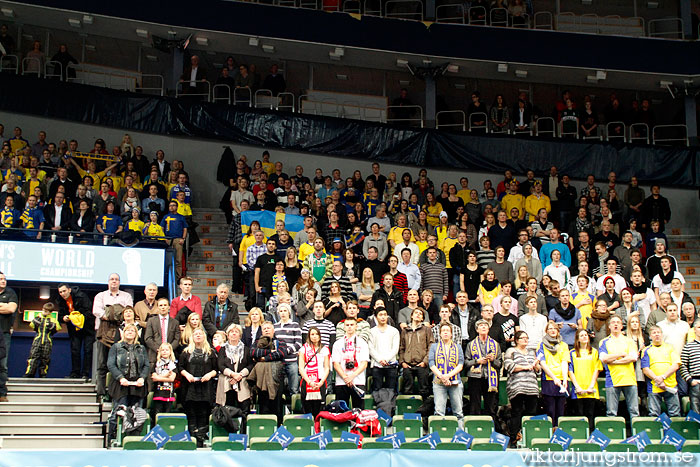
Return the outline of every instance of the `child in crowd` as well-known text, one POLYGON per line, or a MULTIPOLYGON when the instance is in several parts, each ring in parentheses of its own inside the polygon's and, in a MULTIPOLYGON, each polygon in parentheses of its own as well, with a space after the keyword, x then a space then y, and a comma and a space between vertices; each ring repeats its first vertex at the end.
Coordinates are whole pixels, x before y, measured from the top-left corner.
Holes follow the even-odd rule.
POLYGON ((221 347, 222 346, 226 343, 227 339, 226 334, 224 331, 216 331, 214 335, 212 337, 212 346, 217 353, 218 353, 221 347))
POLYGON ((165 413, 169 412, 175 399, 173 385, 176 375, 175 371, 177 367, 174 357, 172 346, 166 342, 160 345, 156 361, 152 373, 151 378, 154 384, 154 392, 150 416, 151 416, 151 426, 155 426, 157 413, 165 413))
POLYGON ((56 319, 51 315, 55 308, 52 303, 46 303, 42 308, 41 314, 35 317, 30 324, 30 327, 35 330, 36 335, 32 343, 26 371, 24 376, 28 378, 33 378, 38 369, 40 377, 46 377, 48 370, 53 343, 52 338, 55 333, 61 329, 60 325, 56 319))

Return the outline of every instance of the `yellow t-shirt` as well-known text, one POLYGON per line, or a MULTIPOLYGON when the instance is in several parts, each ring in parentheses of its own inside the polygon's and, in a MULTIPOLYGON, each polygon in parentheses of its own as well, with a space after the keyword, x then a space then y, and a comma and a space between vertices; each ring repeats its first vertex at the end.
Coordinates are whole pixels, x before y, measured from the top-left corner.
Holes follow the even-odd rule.
MULTIPOLYGON (((637 384, 634 361, 624 364, 603 364, 603 367, 606 371, 606 387, 612 387, 633 386, 637 384)), ((601 341, 599 347, 599 355, 601 359, 606 355, 620 354, 633 355, 637 355, 637 348, 635 343, 629 338, 623 335, 616 337, 610 335, 601 341)))
POLYGON ((500 284, 492 290, 488 292, 480 283, 478 290, 478 294, 481 294, 483 298, 485 304, 491 304, 494 299, 500 294, 501 288, 500 284))
POLYGON ((431 205, 426 204, 424 208, 428 214, 427 222, 434 227, 438 226, 439 222, 439 216, 440 212, 444 210, 442 206, 438 201, 434 206, 429 206, 431 205))
POLYGON ((459 190, 456 194, 458 197, 462 199, 464 204, 468 203, 471 199, 471 189, 466 188, 468 189, 463 189, 459 190))
POLYGON ((413 242, 416 240, 410 228, 406 227, 402 227, 394 226, 390 230, 387 236, 387 241, 393 240, 396 244, 404 242, 402 237, 403 231, 407 229, 411 232, 411 236, 410 241, 413 242))
MULTIPOLYGON (((562 363, 569 363, 569 349, 567 344, 562 341, 557 345, 557 352, 553 354, 541 344, 539 352, 537 353, 538 359, 546 364, 551 371, 559 380, 563 380, 562 363)), ((547 375, 545 375, 546 380, 551 381, 553 380, 547 375)))
POLYGON ((415 242, 419 249, 419 255, 423 253, 428 247, 427 241, 417 241, 415 242))
MULTIPOLYGON (((93 188, 96 192, 100 193, 100 186, 102 178, 106 175, 106 171, 102 171, 97 173, 90 173, 85 170, 81 168, 77 168, 81 178, 81 183, 85 176, 89 175, 93 180, 93 188)), ((115 192, 119 192, 116 188, 116 184, 115 183, 115 192)))
MULTIPOLYGON (((577 357, 575 350, 571 350, 569 362, 569 371, 573 373, 579 385, 582 389, 587 389, 591 384, 595 371, 603 371, 603 366, 599 359, 598 352, 594 347, 589 354, 586 350, 581 350, 581 355, 577 357)), ((594 393, 576 394, 576 398, 582 399, 586 398, 599 399, 599 393, 597 379, 594 385, 594 393)))
MULTIPOLYGON (((311 254, 313 254, 314 250, 313 244, 308 243, 310 242, 306 242, 302 244, 301 244, 299 248, 298 255, 299 261, 303 262, 306 257, 311 254)), ((323 251, 324 251, 325 254, 325 248, 323 251)))
MULTIPOLYGON (((663 375, 673 364, 680 364, 680 357, 671 344, 663 343, 659 346, 651 345, 647 346, 642 350, 641 363, 641 368, 649 368, 655 375, 663 375)), ((669 388, 673 388, 677 386, 676 373, 672 372, 664 381, 665 386, 669 388)), ((658 387, 652 380, 648 380, 647 385, 648 389, 656 393, 666 392, 658 387)))
POLYGON ((175 200, 178 204, 178 206, 177 213, 183 216, 192 216, 192 211, 190 205, 187 203, 180 203, 179 201, 175 200))
POLYGON ((131 219, 127 222, 126 229, 135 231, 142 232, 145 226, 144 222, 140 220, 131 219))
POLYGON ((146 226, 143 230, 144 235, 148 236, 159 237, 165 237, 165 234, 163 229, 159 224, 155 223, 150 223, 147 228, 146 226))
POLYGON ((578 308, 581 314, 582 324, 583 329, 586 329, 587 321, 590 317, 592 313, 593 307, 596 301, 595 297, 587 292, 584 293, 576 292, 571 295, 571 303, 577 308, 578 308), (591 302, 590 304, 581 304, 587 296, 590 298, 591 302))
POLYGON ((275 164, 271 162, 262 162, 262 167, 263 169, 267 174, 269 177, 275 170, 275 164))
POLYGON ((456 238, 452 238, 446 237, 443 241, 442 246, 441 248, 444 253, 446 257, 446 268, 451 268, 450 260, 449 257, 449 253, 450 251, 458 241, 458 239, 456 238))
POLYGON ((519 210, 519 219, 524 219, 525 213, 525 198, 520 194, 506 194, 500 202, 502 210, 506 212, 507 217, 510 218, 510 212, 512 208, 517 207, 519 210))

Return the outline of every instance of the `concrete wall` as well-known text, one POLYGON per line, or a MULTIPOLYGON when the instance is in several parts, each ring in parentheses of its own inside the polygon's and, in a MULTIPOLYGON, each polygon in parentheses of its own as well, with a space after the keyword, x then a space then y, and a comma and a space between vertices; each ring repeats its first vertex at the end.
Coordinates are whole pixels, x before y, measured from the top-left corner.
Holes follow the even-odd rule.
MULTIPOLYGON (((251 165, 254 160, 260 158, 264 148, 235 144, 217 140, 208 140, 135 132, 129 132, 135 144, 143 147, 146 154, 152 159, 157 149, 164 149, 167 160, 183 160, 191 179, 194 207, 216 208, 225 189, 221 184, 212 183, 224 146, 228 144, 236 155, 246 154, 251 165)), ((0 112, 0 123, 5 124, 5 136, 12 136, 13 126, 22 126, 24 137, 34 144, 40 130, 46 130, 49 142, 57 142, 61 139, 76 139, 79 143, 79 149, 87 151, 92 148, 95 139, 102 138, 106 141, 108 150, 120 143, 125 131, 118 129, 6 112, 0 112)), ((350 176, 354 170, 359 169, 365 175, 371 174, 371 161, 332 157, 316 154, 271 149, 272 161, 282 161, 287 173, 292 173, 297 164, 304 165, 306 176, 313 177, 315 168, 322 168, 325 174, 338 167, 344 177, 350 176)), ((700 226, 700 201, 697 190, 662 187, 662 194, 669 199, 673 212, 670 227, 684 228, 689 233, 697 233, 700 226)), ((437 185, 443 181, 458 184, 460 176, 469 177, 471 187, 481 188, 484 180, 491 179, 495 184, 503 178, 501 174, 468 172, 438 168, 428 168, 428 175, 437 185)), ((416 178, 419 168, 414 166, 391 164, 382 164, 382 173, 387 174, 394 170, 399 178, 406 170, 416 178)), ((585 183, 577 180, 573 184, 580 188, 585 183)), ((643 184, 644 190, 649 191, 648 186, 643 184)), ((624 190, 617 190, 621 195, 624 190)))

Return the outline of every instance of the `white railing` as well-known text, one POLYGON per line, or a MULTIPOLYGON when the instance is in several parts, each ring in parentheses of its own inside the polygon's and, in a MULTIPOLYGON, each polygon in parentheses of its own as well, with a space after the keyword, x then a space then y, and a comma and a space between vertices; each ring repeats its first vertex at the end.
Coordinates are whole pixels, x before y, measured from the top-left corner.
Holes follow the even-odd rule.
POLYGON ((44 66, 44 74, 45 78, 54 78, 63 79, 62 67, 62 63, 55 61, 47 61, 44 66), (48 70, 51 69, 51 71, 48 70))
POLYGON ((687 126, 683 124, 676 124, 674 125, 657 125, 653 127, 652 134, 652 140, 654 145, 674 145, 674 143, 681 143, 689 147, 689 142, 687 126))
POLYGON ((458 128, 462 131, 466 131, 466 116, 464 111, 460 110, 453 110, 449 111, 441 111, 436 113, 436 129, 445 128, 458 128), (447 118, 448 123, 439 121, 441 116, 447 118))
POLYGON ((253 105, 251 88, 246 87, 238 87, 233 90, 233 105, 247 105, 249 108, 253 105))
POLYGON ((660 37, 668 39, 685 39, 684 28, 684 23, 682 19, 673 17, 675 18, 661 18, 653 19, 648 22, 648 37, 660 37))
POLYGON ((470 132, 479 132, 488 133, 488 123, 489 119, 487 113, 483 112, 475 112, 470 114, 468 120, 468 127, 470 132), (478 122, 482 122, 483 120, 483 124, 479 124, 478 122))
POLYGON ((268 89, 260 89, 255 91, 254 98, 254 108, 267 108, 271 110, 275 108, 277 99, 272 95, 272 91, 268 89))
POLYGON ((385 2, 385 18, 396 18, 423 21, 424 17, 424 13, 423 2, 420 0, 389 0, 385 2))
POLYGON ((556 124, 553 118, 549 117, 541 117, 536 120, 535 135, 538 136, 548 135, 552 137, 556 137, 556 124))
POLYGON ((227 104, 231 104, 231 89, 229 85, 221 83, 222 84, 215 84, 212 89, 212 102, 224 102, 227 104))
POLYGON ((447 4, 445 5, 440 5, 436 7, 436 22, 440 23, 463 24, 465 23, 464 4, 447 4))
POLYGON ((284 110, 288 111, 295 112, 296 108, 295 104, 296 100, 295 95, 290 92, 282 92, 278 94, 278 100, 276 108, 278 110, 284 110))
POLYGON ((158 95, 163 96, 165 95, 164 79, 162 75, 156 74, 142 74, 139 86, 139 90, 147 92, 154 91, 158 93, 158 95), (153 84, 151 85, 151 81, 153 84))
POLYGON ((626 130, 626 126, 624 122, 620 121, 614 121, 606 124, 606 140, 610 142, 617 142, 615 141, 627 142, 626 130), (617 128, 620 131, 616 131, 617 128))
POLYGON ((421 128, 424 128, 423 109, 420 105, 409 105, 405 106, 387 106, 387 123, 406 123, 410 125, 418 123, 421 128), (395 117, 397 110, 400 116, 402 112, 407 114, 404 116, 395 117), (415 114, 417 111, 418 117, 412 117, 411 114, 415 114))
POLYGON ((38 77, 41 77, 42 69, 41 60, 35 57, 26 57, 22 59, 21 66, 22 71, 21 72, 22 75, 27 75, 34 74, 38 77), (28 69, 33 68, 33 71, 28 69))
POLYGON ((547 11, 539 11, 534 14, 534 23, 533 25, 534 29, 551 30, 553 29, 553 16, 551 12, 547 11))
POLYGON ((1 57, 0 58, 0 72, 11 71, 17 74, 19 73, 20 61, 18 56, 14 55, 6 55, 1 57))
POLYGON ((649 144, 650 140, 650 134, 648 125, 645 123, 634 123, 629 126, 629 134, 628 141, 631 143, 638 143, 649 144))
POLYGON ((191 81, 182 81, 177 84, 176 89, 176 97, 194 97, 205 98, 207 102, 211 100, 211 83, 208 81, 195 81, 196 85, 205 88, 206 92, 198 92, 197 87, 192 88, 191 81))

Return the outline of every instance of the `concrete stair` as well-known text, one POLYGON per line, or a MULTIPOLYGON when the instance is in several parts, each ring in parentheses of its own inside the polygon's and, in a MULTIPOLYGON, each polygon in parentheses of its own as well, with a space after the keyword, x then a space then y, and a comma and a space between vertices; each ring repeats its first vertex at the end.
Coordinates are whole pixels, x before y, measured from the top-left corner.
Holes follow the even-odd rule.
POLYGON ((94 384, 90 384, 81 379, 44 379, 10 378, 8 385, 8 402, 0 403, 0 443, 4 449, 91 449, 102 448, 104 444, 104 427, 102 415, 102 404, 98 402, 94 384))
POLYGON ((696 306, 700 304, 700 236, 696 233, 686 233, 677 229, 672 229, 671 235, 667 234, 669 241, 670 252, 677 260, 679 272, 683 275, 686 281, 685 290, 693 299, 696 306))

